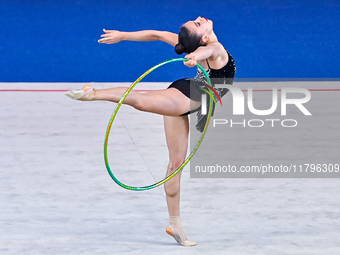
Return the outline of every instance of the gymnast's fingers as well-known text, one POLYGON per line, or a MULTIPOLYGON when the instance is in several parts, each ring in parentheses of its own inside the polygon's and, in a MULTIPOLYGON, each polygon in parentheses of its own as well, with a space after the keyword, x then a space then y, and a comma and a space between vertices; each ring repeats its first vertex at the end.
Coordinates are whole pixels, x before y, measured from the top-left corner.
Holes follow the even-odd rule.
POLYGON ((111 38, 101 38, 103 39, 99 39, 98 42, 100 43, 104 43, 108 44, 115 43, 111 40, 109 39, 111 38))
POLYGON ((184 61, 183 64, 187 66, 189 66, 191 60, 187 60, 189 61, 184 61))
POLYGON ((108 34, 108 33, 112 33, 118 31, 116 30, 109 30, 103 29, 104 32, 108 34))

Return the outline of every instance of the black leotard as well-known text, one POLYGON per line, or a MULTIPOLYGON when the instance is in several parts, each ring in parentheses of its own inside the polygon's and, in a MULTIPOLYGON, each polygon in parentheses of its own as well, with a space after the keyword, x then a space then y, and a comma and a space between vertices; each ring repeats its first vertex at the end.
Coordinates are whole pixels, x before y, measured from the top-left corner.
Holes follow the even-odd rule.
MULTIPOLYGON (((234 79, 236 71, 236 66, 234 60, 227 50, 228 58, 228 62, 225 66, 220 69, 214 69, 210 68, 208 60, 207 59, 207 63, 209 68, 210 69, 206 70, 211 80, 212 85, 218 93, 221 98, 229 91, 225 88, 215 88, 215 84, 233 84, 234 79)), ((205 88, 207 87, 203 84, 207 84, 207 81, 202 71, 197 67, 197 73, 195 79, 181 79, 176 81, 171 84, 168 88, 175 88, 182 92, 186 96, 191 99, 195 101, 201 101, 201 94, 207 93, 200 88, 205 88)), ((194 112, 198 112, 197 116, 198 118, 198 122, 196 126, 197 129, 202 132, 205 124, 207 116, 201 114, 201 107, 183 114, 181 115, 187 115, 194 112)), ((218 100, 216 95, 214 94, 215 100, 218 100)), ((213 113, 214 111, 214 104, 213 106, 213 113)))

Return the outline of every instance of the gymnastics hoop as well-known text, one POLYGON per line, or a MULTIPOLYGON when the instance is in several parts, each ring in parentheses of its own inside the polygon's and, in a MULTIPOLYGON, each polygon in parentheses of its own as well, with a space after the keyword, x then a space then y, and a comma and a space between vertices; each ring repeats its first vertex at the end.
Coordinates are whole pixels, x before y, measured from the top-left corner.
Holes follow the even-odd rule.
MULTIPOLYGON (((181 58, 173 59, 167 60, 153 67, 148 70, 143 74, 134 82, 132 84, 123 95, 120 100, 117 104, 109 122, 106 133, 104 145, 104 154, 105 164, 108 172, 112 179, 120 186, 126 189, 130 190, 134 190, 138 191, 147 190, 157 187, 163 184, 169 180, 182 170, 187 164, 196 152, 198 149, 204 137, 208 127, 210 120, 212 112, 212 108, 213 98, 214 97, 210 96, 209 107, 207 118, 207 121, 204 128, 200 138, 196 144, 194 148, 190 154, 179 168, 170 175, 162 180, 153 184, 148 186, 138 187, 128 186, 121 182, 115 177, 110 168, 108 160, 107 150, 110 131, 114 120, 119 110, 125 99, 132 90, 143 78, 156 69, 166 64, 174 62, 183 61, 187 61, 190 59, 181 58)), ((195 64, 201 69, 205 76, 207 80, 210 87, 212 86, 210 79, 207 73, 203 67, 199 63, 195 64)), ((206 88, 210 89, 209 87, 206 88)))

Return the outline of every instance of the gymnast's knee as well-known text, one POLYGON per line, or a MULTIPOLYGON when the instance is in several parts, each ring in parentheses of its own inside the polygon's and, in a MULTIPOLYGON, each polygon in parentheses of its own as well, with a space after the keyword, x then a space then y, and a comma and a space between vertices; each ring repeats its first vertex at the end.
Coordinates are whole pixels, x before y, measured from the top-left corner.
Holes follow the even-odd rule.
POLYGON ((132 104, 132 106, 136 109, 140 111, 147 111, 147 108, 145 103, 144 100, 134 100, 132 104))

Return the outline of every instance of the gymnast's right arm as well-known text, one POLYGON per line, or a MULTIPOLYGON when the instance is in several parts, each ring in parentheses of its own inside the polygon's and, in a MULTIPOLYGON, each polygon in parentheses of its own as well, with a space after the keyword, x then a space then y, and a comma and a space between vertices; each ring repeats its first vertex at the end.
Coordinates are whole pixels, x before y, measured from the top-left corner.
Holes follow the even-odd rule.
POLYGON ((162 41, 174 46, 178 43, 178 34, 166 31, 149 30, 145 30, 134 32, 123 32, 115 30, 106 30, 104 29, 105 34, 101 35, 102 39, 98 40, 99 43, 112 44, 118 43, 121 41, 162 41))

